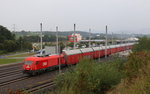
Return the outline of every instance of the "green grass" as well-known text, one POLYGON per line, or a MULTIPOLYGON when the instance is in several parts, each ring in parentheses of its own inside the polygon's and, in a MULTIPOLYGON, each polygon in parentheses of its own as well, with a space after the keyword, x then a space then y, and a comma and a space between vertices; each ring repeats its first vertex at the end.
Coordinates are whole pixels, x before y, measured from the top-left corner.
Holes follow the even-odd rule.
POLYGON ((22 59, 0 59, 0 65, 3 64, 8 64, 12 63, 21 62, 24 60, 22 59))
POLYGON ((16 51, 12 52, 0 51, 0 55, 12 55, 10 54, 22 53, 26 51, 16 51))
POLYGON ((6 56, 9 57, 26 57, 34 55, 34 53, 28 53, 24 54, 20 54, 18 55, 6 56))

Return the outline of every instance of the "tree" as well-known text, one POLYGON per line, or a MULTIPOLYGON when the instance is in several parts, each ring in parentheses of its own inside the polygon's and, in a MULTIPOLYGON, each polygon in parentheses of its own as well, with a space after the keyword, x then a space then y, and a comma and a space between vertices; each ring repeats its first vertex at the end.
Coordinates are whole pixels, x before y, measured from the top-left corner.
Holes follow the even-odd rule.
POLYGON ((27 50, 27 49, 31 50, 32 48, 32 44, 26 40, 26 37, 19 37, 18 41, 17 39, 18 49, 23 50, 27 50))
POLYGON ((133 51, 137 52, 142 51, 150 51, 150 38, 149 38, 145 36, 141 38, 139 38, 139 40, 138 44, 135 45, 133 49, 133 51))
POLYGON ((15 34, 12 34, 7 28, 0 25, 0 48, 1 52, 0 53, 8 52, 12 52, 18 50, 23 50, 21 49, 25 50, 30 49, 28 50, 32 49, 32 44, 31 43, 26 41, 25 38, 19 37, 19 38, 17 41, 15 38, 15 34))
POLYGON ((11 52, 17 49, 17 45, 15 41, 11 40, 5 40, 4 43, 4 47, 7 52, 11 52))
POLYGON ((0 25, 0 43, 3 43, 5 39, 6 40, 14 40, 14 37, 16 37, 12 34, 11 33, 7 28, 0 25))

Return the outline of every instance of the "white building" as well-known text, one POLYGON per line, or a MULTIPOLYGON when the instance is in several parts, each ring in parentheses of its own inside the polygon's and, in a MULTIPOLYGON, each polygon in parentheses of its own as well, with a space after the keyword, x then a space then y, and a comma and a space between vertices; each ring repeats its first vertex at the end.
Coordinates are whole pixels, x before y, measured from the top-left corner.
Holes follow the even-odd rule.
POLYGON ((140 39, 133 37, 135 38, 132 37, 125 40, 128 41, 138 41, 140 39))
MULTIPOLYGON (((76 33, 75 34, 76 38, 77 36, 77 41, 78 41, 82 40, 82 36, 80 34, 76 33)), ((71 35, 74 36, 74 33, 71 35)))

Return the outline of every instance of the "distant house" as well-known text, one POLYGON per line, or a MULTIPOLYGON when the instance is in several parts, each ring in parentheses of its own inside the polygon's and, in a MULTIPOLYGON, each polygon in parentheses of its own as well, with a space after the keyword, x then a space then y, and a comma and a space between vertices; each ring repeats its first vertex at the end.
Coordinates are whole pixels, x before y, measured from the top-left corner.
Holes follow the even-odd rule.
POLYGON ((72 33, 74 34, 68 36, 69 43, 70 42, 77 42, 81 40, 82 40, 82 36, 80 34, 74 33, 76 34, 72 33), (74 38, 75 38, 75 39, 74 40, 74 38))
POLYGON ((126 41, 138 41, 140 39, 133 37, 126 39, 126 41))

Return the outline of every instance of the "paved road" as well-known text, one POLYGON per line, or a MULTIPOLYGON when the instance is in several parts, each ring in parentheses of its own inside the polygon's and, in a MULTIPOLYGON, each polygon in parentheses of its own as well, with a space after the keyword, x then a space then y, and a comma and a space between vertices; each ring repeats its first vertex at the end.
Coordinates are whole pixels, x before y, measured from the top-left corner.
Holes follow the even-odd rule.
POLYGON ((20 53, 8 54, 4 55, 0 55, 0 58, 7 58, 7 56, 9 56, 20 55, 30 53, 28 52, 22 52, 20 53))
POLYGON ((24 52, 20 53, 10 54, 4 55, 0 55, 0 60, 1 58, 4 59, 22 59, 27 57, 9 57, 7 56, 12 56, 25 54, 30 53, 28 52, 24 52))

